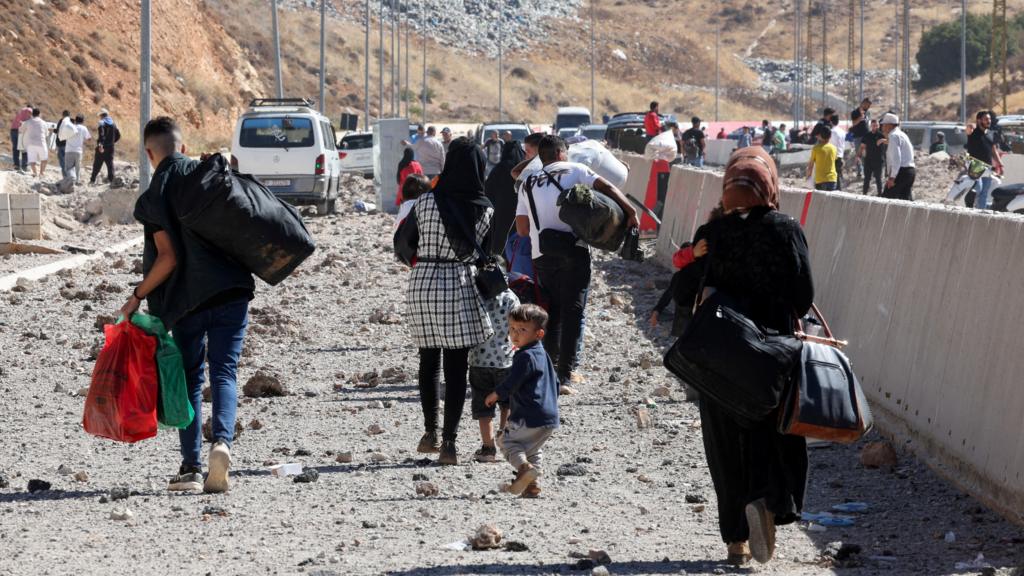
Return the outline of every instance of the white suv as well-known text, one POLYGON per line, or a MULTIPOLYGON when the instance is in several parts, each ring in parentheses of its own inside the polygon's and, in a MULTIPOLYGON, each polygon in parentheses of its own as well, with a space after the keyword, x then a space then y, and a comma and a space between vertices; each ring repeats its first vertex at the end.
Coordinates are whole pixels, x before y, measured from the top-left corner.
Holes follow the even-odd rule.
POLYGON ((343 136, 338 146, 343 171, 362 175, 367 178, 373 178, 373 134, 369 132, 349 132, 343 136))
POLYGON ((313 103, 306 99, 255 99, 250 104, 250 108, 238 119, 232 143, 232 154, 237 170, 254 176, 279 197, 295 205, 315 205, 320 215, 334 213, 342 165, 336 145, 336 137, 329 119, 313 108, 313 103))

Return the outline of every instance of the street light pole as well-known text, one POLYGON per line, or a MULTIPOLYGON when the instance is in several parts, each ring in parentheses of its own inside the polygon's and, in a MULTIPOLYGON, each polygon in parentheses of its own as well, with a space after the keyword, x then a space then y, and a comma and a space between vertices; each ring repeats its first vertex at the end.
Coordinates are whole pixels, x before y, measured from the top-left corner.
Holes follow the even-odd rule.
POLYGON ((409 31, 411 26, 410 17, 410 13, 407 9, 406 13, 405 30, 405 41, 406 45, 405 54, 405 81, 404 85, 405 115, 408 119, 409 113, 410 98, 409 89, 409 80, 411 71, 409 66, 410 60, 410 54, 409 31))
POLYGON ((278 98, 283 98, 283 86, 281 64, 280 42, 279 31, 278 17, 277 0, 272 0, 272 30, 274 47, 275 61, 276 85, 278 98))
POLYGON ((590 61, 591 101, 591 114, 596 116, 596 78, 595 73, 596 63, 595 40, 595 6, 596 0, 590 0, 590 61))
POLYGON ((380 0, 378 17, 379 29, 378 64, 378 77, 379 98, 378 119, 384 117, 384 15, 384 1, 380 0))
POLYGON ((398 3, 398 11, 396 17, 397 25, 396 40, 397 46, 395 62, 395 67, 397 71, 395 86, 396 116, 401 116, 401 105, 402 101, 401 96, 402 60, 402 8, 401 3, 398 3))
POLYGON ((364 44, 364 130, 370 131, 370 111, 369 74, 370 46, 369 42, 370 36, 370 0, 365 0, 364 44))
POLYGON ((720 50, 720 26, 716 28, 715 64, 715 121, 719 122, 719 106, 720 84, 720 62, 719 58, 720 50))
POLYGON ((322 115, 325 111, 325 77, 326 69, 325 60, 326 24, 326 0, 321 0, 320 5, 320 59, 319 63, 320 67, 319 72, 319 110, 322 115))
POLYGON ((859 100, 863 102, 864 96, 864 79, 865 75, 864 68, 864 21, 864 0, 860 0, 860 14, 859 18, 860 36, 859 76, 859 100))
POLYGON ((503 119, 503 38, 502 30, 503 26, 503 5, 499 4, 499 8, 497 21, 498 55, 498 120, 500 123, 503 119))
POLYGON ((420 12, 422 16, 421 29, 423 47, 422 54, 422 81, 421 104, 422 124, 425 129, 427 116, 427 67, 426 63, 427 59, 427 29, 428 21, 424 7, 423 0, 420 0, 420 12))
POLYGON ((139 145, 139 172, 140 176, 139 191, 144 192, 149 186, 151 169, 145 147, 143 136, 145 127, 150 118, 151 110, 151 9, 150 0, 141 0, 141 23, 140 78, 140 114, 139 145))
POLYGON ((966 124, 967 115, 966 102, 966 44, 967 22, 967 0, 961 0, 961 35, 960 58, 960 73, 961 77, 960 86, 960 124, 966 124))

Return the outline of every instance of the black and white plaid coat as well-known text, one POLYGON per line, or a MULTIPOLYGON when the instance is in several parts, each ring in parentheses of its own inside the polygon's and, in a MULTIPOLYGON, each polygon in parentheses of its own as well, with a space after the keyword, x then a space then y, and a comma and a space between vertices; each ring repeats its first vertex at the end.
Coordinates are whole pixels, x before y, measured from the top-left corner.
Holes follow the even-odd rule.
MULTIPOLYGON (((406 323, 410 331, 414 345, 418 348, 460 349, 473 347, 487 340, 495 333, 474 281, 472 258, 466 258, 464 262, 426 262, 422 260, 457 260, 456 255, 447 237, 433 194, 429 193, 419 198, 415 207, 419 234, 416 265, 412 270, 408 286, 406 323)), ((489 231, 493 210, 488 208, 476 223, 477 241, 483 242, 489 231)))

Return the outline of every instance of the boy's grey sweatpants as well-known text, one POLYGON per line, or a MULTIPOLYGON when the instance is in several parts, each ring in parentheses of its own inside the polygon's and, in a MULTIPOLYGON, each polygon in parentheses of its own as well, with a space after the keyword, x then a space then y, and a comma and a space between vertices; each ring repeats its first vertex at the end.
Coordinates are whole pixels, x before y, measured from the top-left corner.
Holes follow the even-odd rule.
POLYGON ((65 152, 65 159, 64 176, 66 177, 70 176, 75 180, 76 184, 80 181, 80 175, 82 167, 81 161, 82 159, 82 152, 65 152))
POLYGON ((496 442, 505 458, 514 468, 518 469, 527 462, 538 468, 542 460, 542 449, 544 444, 554 432, 555 428, 549 427, 529 428, 524 423, 508 422, 507 426, 497 438, 496 442))

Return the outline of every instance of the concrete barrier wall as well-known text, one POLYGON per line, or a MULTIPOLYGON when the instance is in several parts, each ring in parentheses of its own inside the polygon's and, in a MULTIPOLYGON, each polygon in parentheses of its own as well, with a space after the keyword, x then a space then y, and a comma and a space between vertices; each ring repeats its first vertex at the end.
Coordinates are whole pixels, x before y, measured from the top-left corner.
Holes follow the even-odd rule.
POLYGON ((719 166, 724 166, 728 161, 733 151, 736 149, 737 141, 726 139, 707 139, 705 151, 705 164, 719 166))
MULTIPOLYGON (((818 303, 838 337, 851 341, 847 351, 884 433, 911 441, 907 444, 939 472, 1018 523, 1024 523, 1024 365, 1019 336, 1024 326, 1024 303, 1015 297, 1024 277, 1024 218, 838 193, 783 190, 781 210, 799 219, 810 194, 805 231, 809 241, 818 303)), ((721 177, 703 171, 673 167, 656 259, 669 266, 674 245, 688 240, 721 195, 721 177)))
MULTIPOLYGON (((0 206, 7 204, 11 233, 14 238, 26 240, 42 240, 40 197, 37 193, 27 193, 25 194, 0 194, 6 201, 0 199, 0 206)), ((0 217, 0 228, 2 226, 3 217, 0 217)), ((0 231, 0 239, 4 232, 0 231)))
POLYGON ((9 200, 6 194, 0 194, 0 244, 9 244, 13 241, 12 221, 9 204, 9 200))

